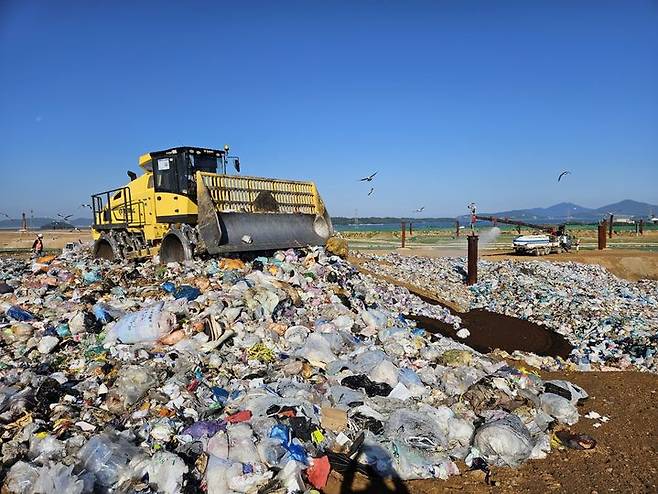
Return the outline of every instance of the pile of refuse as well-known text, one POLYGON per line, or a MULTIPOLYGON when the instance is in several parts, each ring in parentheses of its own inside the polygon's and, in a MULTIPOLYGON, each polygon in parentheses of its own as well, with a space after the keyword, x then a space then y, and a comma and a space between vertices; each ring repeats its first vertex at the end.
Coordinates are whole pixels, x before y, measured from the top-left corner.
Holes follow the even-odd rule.
POLYGON ((535 374, 515 368, 453 340, 426 332, 402 314, 422 314, 459 327, 460 320, 446 309, 427 304, 404 289, 359 274, 350 263, 318 249, 280 251, 268 258, 204 260, 161 266, 151 261, 114 263, 92 259, 84 249, 34 261, 0 258, 0 412, 2 493, 160 492, 164 493, 299 492, 324 488, 330 472, 359 472, 410 479, 445 478, 458 473, 461 459, 468 467, 515 466, 530 458, 542 458, 550 451, 556 425, 571 425, 579 420, 578 403, 587 397, 585 390, 565 381, 544 381, 535 374))
POLYGON ((465 285, 465 258, 423 258, 391 254, 384 256, 368 256, 364 266, 369 270, 397 278, 410 284, 437 294, 440 298, 465 310, 482 309, 532 321, 545 326, 565 336, 575 348, 570 359, 581 370, 634 368, 658 373, 658 282, 649 280, 633 282, 620 279, 599 265, 570 262, 520 261, 478 261, 478 283, 469 287, 465 285))

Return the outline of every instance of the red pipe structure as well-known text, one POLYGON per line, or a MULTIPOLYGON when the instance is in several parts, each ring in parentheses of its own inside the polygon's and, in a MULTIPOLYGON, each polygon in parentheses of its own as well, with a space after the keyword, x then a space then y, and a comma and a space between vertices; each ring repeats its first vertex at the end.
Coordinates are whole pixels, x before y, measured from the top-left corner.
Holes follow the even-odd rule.
POLYGON ((479 237, 474 234, 467 236, 468 244, 467 278, 466 282, 468 286, 477 283, 477 270, 478 248, 478 241, 479 237))
POLYGON ((602 250, 606 248, 606 244, 607 240, 606 238, 607 222, 608 221, 604 220, 598 225, 598 250, 602 250))

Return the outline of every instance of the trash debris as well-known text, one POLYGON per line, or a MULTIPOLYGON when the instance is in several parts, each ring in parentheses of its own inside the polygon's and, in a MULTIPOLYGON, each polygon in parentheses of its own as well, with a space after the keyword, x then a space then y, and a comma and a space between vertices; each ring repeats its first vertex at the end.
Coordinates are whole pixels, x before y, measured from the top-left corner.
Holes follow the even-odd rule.
POLYGON ((568 430, 560 430, 555 432, 554 437, 556 438, 559 445, 572 449, 583 450, 587 450, 595 448, 597 444, 597 440, 586 434, 581 434, 573 433, 568 430))
MULTIPOLYGON (((534 322, 565 336, 574 347, 569 359, 580 370, 606 370, 635 368, 658 373, 658 339, 654 333, 658 323, 658 281, 644 280, 633 282, 617 278, 600 265, 569 262, 515 261, 478 261, 479 282, 471 286, 465 286, 465 259, 444 257, 430 258, 407 256, 392 253, 384 256, 362 254, 363 266, 370 271, 392 277, 434 294, 464 311, 482 309, 534 322)), ((524 358, 554 371, 562 366, 556 359, 545 357, 538 363, 536 356, 515 352, 515 358, 524 358)))
POLYGON ((576 404, 587 396, 583 389, 564 381, 543 381, 535 374, 514 369, 498 359, 478 352, 457 341, 428 331, 410 316, 425 316, 460 329, 460 318, 441 306, 430 305, 408 291, 360 274, 350 263, 322 248, 279 251, 268 256, 196 260, 162 266, 148 260, 137 264, 92 259, 87 248, 75 248, 34 270, 32 261, 0 257, 1 281, 13 287, 0 314, 0 421, 4 428, 2 458, 6 471, 2 492, 82 492, 266 492, 270 489, 288 492, 324 489, 330 470, 372 472, 408 479, 443 478, 459 473, 457 459, 482 470, 490 465, 514 465, 549 453, 554 429, 560 421, 569 425, 578 419, 576 404))

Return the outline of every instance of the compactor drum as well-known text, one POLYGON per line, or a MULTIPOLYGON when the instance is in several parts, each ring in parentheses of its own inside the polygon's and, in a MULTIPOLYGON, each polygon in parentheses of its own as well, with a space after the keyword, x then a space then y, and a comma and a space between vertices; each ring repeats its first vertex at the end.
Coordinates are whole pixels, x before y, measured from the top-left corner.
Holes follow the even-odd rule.
POLYGON ((331 220, 314 183, 226 174, 227 166, 232 165, 240 172, 239 158, 228 156, 228 146, 223 150, 183 147, 149 153, 140 157, 140 166, 144 172, 140 177, 129 171, 131 180, 126 186, 92 195, 93 216, 94 255, 99 258, 112 259, 135 258, 158 254, 162 263, 192 259, 196 255, 271 250, 312 245, 324 245, 333 232, 331 220))

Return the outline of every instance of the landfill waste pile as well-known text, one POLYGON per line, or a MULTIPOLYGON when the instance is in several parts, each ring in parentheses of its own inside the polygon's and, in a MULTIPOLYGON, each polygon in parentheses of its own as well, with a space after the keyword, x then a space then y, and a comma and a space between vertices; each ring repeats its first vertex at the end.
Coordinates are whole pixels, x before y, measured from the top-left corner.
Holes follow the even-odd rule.
POLYGON ((406 479, 443 478, 459 473, 458 460, 471 467, 515 466, 529 459, 545 457, 557 432, 579 420, 578 403, 587 398, 587 392, 566 381, 545 381, 448 338, 428 333, 401 314, 424 314, 458 327, 461 320, 442 307, 429 305, 404 289, 361 275, 348 262, 318 249, 283 251, 245 261, 238 259, 204 260, 161 266, 151 261, 115 263, 92 259, 84 249, 32 261, 0 258, 1 313, 0 318, 0 379, 1 483, 3 493, 159 492, 163 493, 302 492, 324 488, 330 472, 357 471, 406 479))
POLYGON ((620 279, 599 265, 569 262, 519 261, 478 261, 478 283, 471 286, 465 286, 465 258, 425 258, 389 254, 385 256, 365 256, 364 267, 371 271, 397 278, 410 284, 437 294, 439 298, 457 305, 464 310, 481 309, 529 320, 564 335, 575 348, 570 358, 582 370, 600 369, 605 370, 633 368, 658 373, 658 282, 649 280, 633 282, 620 279))

